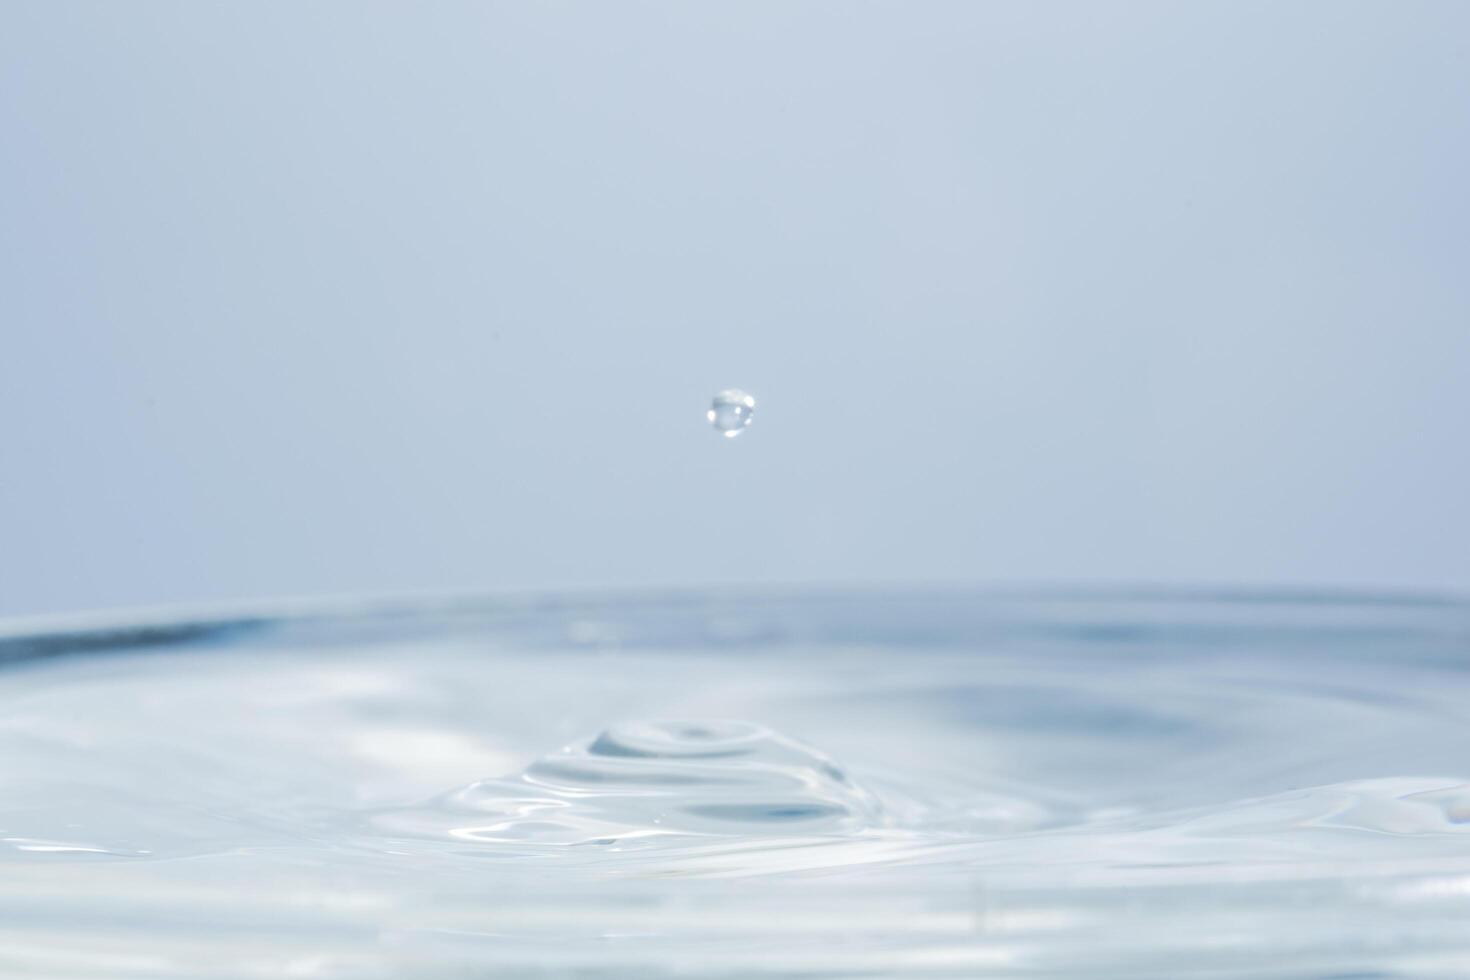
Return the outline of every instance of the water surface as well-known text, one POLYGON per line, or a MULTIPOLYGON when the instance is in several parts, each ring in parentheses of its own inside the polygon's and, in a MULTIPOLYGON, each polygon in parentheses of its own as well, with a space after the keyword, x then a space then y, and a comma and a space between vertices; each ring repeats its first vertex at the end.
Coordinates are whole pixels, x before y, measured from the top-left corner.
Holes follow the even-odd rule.
POLYGON ((299 610, 262 616, 12 629, 0 642, 0 975, 87 977, 884 977, 1361 977, 1470 976, 1470 607, 1452 601, 1296 596, 971 595, 890 593, 497 600, 299 610))

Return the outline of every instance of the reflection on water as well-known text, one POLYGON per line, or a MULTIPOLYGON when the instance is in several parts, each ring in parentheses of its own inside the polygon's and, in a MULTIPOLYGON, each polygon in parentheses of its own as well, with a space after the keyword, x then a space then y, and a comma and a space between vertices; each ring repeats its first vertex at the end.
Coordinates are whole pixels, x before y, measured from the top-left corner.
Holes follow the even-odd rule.
POLYGON ((171 623, 0 638, 0 969, 0 975, 89 977, 312 976, 1279 976, 1470 975, 1469 609, 1456 603, 1135 597, 790 596, 458 603, 255 620, 247 631, 171 623))

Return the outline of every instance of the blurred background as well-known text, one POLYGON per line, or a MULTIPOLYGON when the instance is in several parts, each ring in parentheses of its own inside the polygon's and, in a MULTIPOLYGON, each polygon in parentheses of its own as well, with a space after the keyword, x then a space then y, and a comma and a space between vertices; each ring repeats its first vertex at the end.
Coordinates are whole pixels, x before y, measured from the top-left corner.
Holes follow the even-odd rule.
POLYGON ((1470 4, 1462 2, 1019 2, 436 3, 5 0, 0 6, 0 614, 356 592, 815 583, 1131 583, 1460 590, 1470 587, 1470 462, 1470 4), (702 418, 710 396, 730 385, 759 397, 755 424, 740 439, 722 440, 702 418))

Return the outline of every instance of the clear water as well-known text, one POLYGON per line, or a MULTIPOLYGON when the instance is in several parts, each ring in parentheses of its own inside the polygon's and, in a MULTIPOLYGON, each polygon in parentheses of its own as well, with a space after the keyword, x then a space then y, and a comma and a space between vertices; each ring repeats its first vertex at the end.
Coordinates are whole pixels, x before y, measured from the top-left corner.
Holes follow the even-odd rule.
POLYGON ((728 438, 733 438, 741 434, 752 422, 756 403, 754 397, 739 389, 730 388, 720 391, 714 397, 706 414, 706 418, 714 428, 728 438))
POLYGON ((875 594, 458 602, 127 626, 79 625, 0 638, 0 977, 100 977, 1371 977, 1470 976, 1470 607, 1452 602, 1280 597, 997 596, 875 594))

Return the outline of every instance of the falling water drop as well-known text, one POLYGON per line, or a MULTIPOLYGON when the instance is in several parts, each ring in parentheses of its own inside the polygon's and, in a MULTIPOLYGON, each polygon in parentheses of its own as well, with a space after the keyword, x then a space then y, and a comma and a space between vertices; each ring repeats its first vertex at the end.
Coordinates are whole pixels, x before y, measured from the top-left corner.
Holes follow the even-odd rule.
POLYGON ((755 406, 755 400, 753 396, 739 389, 732 388, 723 390, 716 394, 706 415, 709 422, 727 438, 735 438, 751 423, 755 406))

